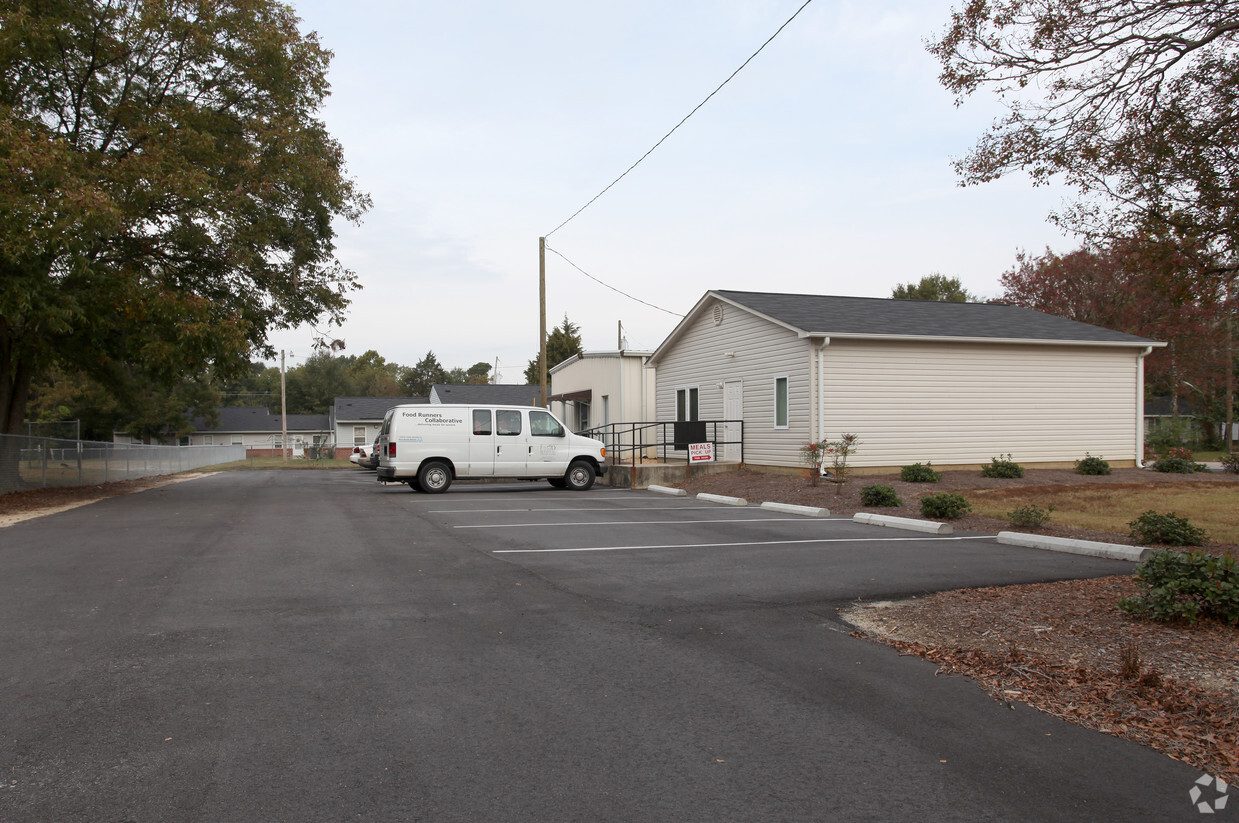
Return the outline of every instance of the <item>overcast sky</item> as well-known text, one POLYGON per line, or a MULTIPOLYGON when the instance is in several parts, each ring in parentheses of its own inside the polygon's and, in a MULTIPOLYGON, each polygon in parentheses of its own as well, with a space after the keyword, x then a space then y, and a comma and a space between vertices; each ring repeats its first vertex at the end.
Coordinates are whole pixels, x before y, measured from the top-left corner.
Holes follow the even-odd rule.
MULTIPOLYGON (((959 277, 972 293, 995 297, 1018 249, 1065 251, 1078 245, 1045 221, 1064 193, 1015 178, 959 189, 951 165, 1001 111, 991 99, 979 97, 959 108, 937 81, 938 67, 923 45, 949 21, 950 0, 814 0, 765 50, 631 173, 562 228, 556 228, 624 172, 748 58, 801 6, 803 0, 413 0, 290 0, 303 21, 334 54, 324 120, 345 149, 350 174, 375 202, 361 225, 339 224, 338 257, 361 281, 344 327, 330 329, 352 355, 371 350, 409 367, 432 349, 445 368, 499 361, 500 382, 517 383, 538 347, 538 238, 596 279, 635 297, 630 299, 586 277, 554 253, 547 253, 548 329, 567 316, 580 327, 586 350, 616 350, 621 322, 629 349, 654 349, 709 288, 884 297, 897 285, 936 272, 959 277)), ((301 329, 271 338, 300 362, 311 352, 312 331, 301 329)))

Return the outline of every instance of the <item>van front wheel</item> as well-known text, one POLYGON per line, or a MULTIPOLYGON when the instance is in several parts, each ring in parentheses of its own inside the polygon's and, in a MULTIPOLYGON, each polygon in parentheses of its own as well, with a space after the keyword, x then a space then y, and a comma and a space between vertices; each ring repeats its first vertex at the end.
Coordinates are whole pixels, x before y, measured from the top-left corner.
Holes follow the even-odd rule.
POLYGON ((418 484, 424 492, 432 494, 442 493, 448 489, 451 483, 451 473, 449 468, 445 463, 438 461, 432 461, 423 465, 418 474, 417 480, 418 484))
POLYGON ((583 461, 578 461, 571 464, 564 478, 568 487, 575 491, 584 491, 590 489, 594 484, 596 475, 593 466, 583 461))

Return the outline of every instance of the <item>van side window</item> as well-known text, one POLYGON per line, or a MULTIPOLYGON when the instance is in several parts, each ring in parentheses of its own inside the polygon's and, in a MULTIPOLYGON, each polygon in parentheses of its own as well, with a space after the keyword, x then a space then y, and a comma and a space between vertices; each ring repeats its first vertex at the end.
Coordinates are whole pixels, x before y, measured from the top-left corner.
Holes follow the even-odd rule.
POLYGON ((522 429, 521 412, 514 410, 501 410, 496 412, 497 432, 499 436, 513 436, 521 434, 522 429))
POLYGON ((529 411, 530 421, 531 435, 536 436, 542 436, 561 437, 564 433, 562 428, 558 422, 553 416, 546 412, 540 411, 529 411))
POLYGON ((490 435, 492 432, 492 425, 491 412, 488 410, 480 410, 476 409, 472 411, 473 429, 473 435, 490 435))

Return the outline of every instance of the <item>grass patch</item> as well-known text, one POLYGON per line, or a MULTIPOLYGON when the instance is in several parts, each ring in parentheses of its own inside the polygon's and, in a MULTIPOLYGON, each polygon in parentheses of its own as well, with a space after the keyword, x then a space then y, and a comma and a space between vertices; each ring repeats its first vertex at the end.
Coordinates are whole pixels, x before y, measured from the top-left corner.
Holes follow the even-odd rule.
POLYGON ((1225 544, 1239 544, 1239 526, 1234 513, 1239 510, 1239 484, 1198 482, 1179 486, 1168 484, 1118 484, 1006 489, 985 489, 966 492, 975 514, 1005 520, 1012 509, 1021 505, 1037 504, 1043 507, 1053 506, 1055 524, 1125 534, 1130 530, 1128 523, 1146 511, 1173 512, 1207 531, 1210 540, 1225 544))

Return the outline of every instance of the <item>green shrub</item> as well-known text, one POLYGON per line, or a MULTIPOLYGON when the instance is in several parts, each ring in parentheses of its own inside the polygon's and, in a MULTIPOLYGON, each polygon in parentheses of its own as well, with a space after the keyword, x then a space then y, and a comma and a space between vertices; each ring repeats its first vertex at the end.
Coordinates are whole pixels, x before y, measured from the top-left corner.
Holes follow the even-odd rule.
POLYGON ((983 467, 982 477, 1010 479, 1023 477, 1024 469, 1012 460, 1012 455, 1008 454, 1005 458, 999 457, 992 458, 990 465, 983 467))
POLYGON ((929 495, 921 499, 921 512, 923 516, 931 518, 954 519, 971 510, 971 504, 961 495, 957 493, 943 493, 935 495, 929 495))
POLYGON ((922 482, 935 483, 939 482, 941 478, 941 474, 932 468, 932 463, 922 464, 920 462, 907 466, 903 466, 901 470, 901 480, 905 482, 922 482))
POLYGON ((1221 461, 1223 470, 1232 473, 1239 474, 1239 453, 1232 452, 1222 456, 1221 461))
POLYGON ((1080 460, 1075 463, 1075 472, 1082 475, 1111 475, 1111 467, 1109 463, 1100 456, 1094 456, 1086 453, 1086 457, 1080 460))
POLYGON ((1121 599, 1118 604, 1123 611, 1160 621, 1184 620, 1193 623, 1199 618, 1213 619, 1239 626, 1239 571, 1233 557, 1209 555, 1203 552, 1184 553, 1170 550, 1163 550, 1154 553, 1137 567, 1136 579, 1144 585, 1144 592, 1139 596, 1121 599))
POLYGON ((1191 524, 1187 518, 1179 517, 1175 513, 1163 514, 1150 510, 1143 513, 1135 520, 1129 522, 1130 536, 1142 545, 1155 544, 1174 546, 1201 546, 1207 536, 1205 530, 1191 524))
POLYGON ((1178 457, 1163 457, 1155 462, 1152 467, 1153 470, 1164 473, 1174 473, 1187 474, 1194 473, 1197 469, 1197 465, 1193 461, 1178 457))
POLYGON ((875 485, 863 487, 860 491, 860 500, 864 506, 899 506, 903 503, 892 487, 875 485))
POLYGON ((1028 504, 1017 508, 1008 514, 1008 518, 1013 526, 1039 528, 1048 523, 1051 518, 1051 512, 1055 510, 1053 506, 1043 507, 1037 504, 1028 504))

